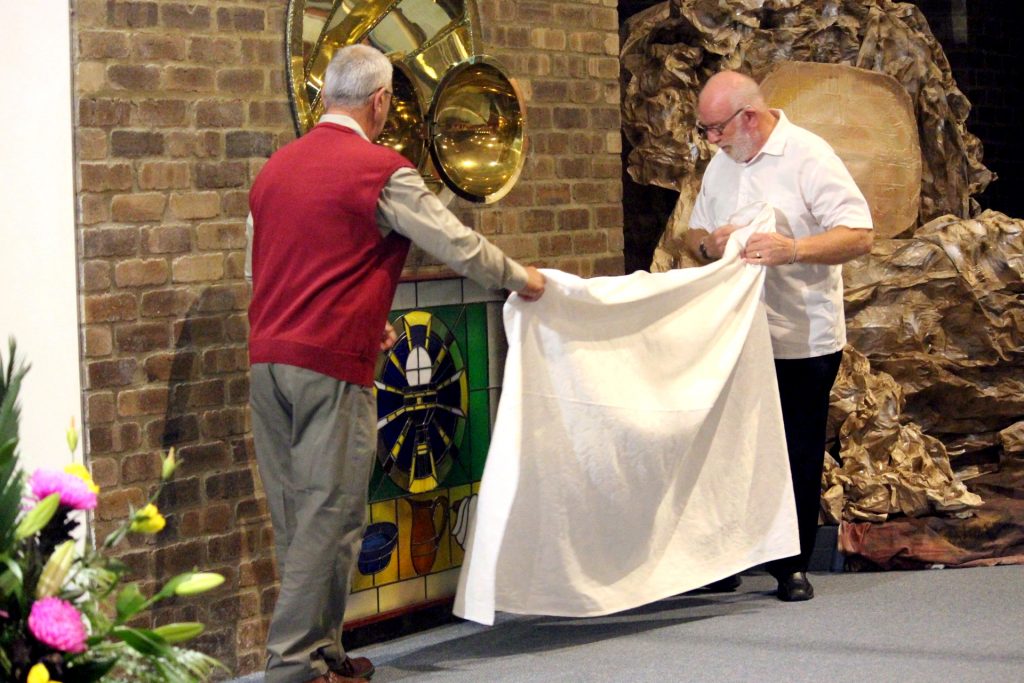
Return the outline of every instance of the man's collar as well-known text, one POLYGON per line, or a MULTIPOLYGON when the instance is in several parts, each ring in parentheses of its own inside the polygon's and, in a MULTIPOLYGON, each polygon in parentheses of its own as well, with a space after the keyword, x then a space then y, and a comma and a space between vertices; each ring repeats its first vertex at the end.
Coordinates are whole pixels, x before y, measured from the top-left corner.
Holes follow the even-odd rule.
POLYGON ((343 114, 338 114, 326 113, 320 119, 319 123, 329 123, 346 127, 351 128, 364 139, 369 140, 365 132, 357 122, 350 116, 343 114))
POLYGON ((773 115, 777 117, 777 122, 765 143, 754 158, 762 154, 777 156, 781 156, 784 152, 790 124, 783 111, 779 109, 770 109, 769 112, 773 115))

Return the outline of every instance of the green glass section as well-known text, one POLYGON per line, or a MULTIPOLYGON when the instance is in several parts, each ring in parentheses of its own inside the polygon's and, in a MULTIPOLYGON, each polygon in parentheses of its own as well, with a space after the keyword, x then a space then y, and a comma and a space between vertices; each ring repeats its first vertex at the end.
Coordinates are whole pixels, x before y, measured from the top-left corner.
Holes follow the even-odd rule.
MULTIPOLYGON (((490 415, 488 353, 486 303, 462 304, 392 311, 389 316, 391 323, 412 310, 424 311, 437 318, 449 328, 465 364, 469 389, 469 402, 467 418, 457 460, 437 490, 479 481, 482 474, 490 438, 490 415)), ((395 484, 385 473, 376 460, 369 488, 370 503, 411 495, 395 484)))

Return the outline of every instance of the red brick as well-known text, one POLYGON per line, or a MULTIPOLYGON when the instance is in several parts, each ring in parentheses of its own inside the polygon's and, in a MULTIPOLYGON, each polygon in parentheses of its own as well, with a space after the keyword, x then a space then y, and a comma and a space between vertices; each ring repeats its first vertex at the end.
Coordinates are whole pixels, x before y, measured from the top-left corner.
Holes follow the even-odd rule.
POLYGON ((163 134, 145 131, 116 130, 111 133, 110 142, 111 155, 117 157, 136 158, 148 156, 157 156, 163 154, 165 140, 163 134))
POLYGON ((225 153, 230 158, 258 156, 269 157, 276 148, 276 143, 273 135, 267 133, 240 131, 238 132, 231 132, 226 135, 225 153))
POLYGON ((78 101, 78 122, 80 126, 89 127, 101 127, 106 128, 127 125, 130 114, 130 103, 124 100, 101 98, 83 98, 78 101))
POLYGON ((140 163, 138 175, 139 189, 144 190, 186 189, 191 185, 189 164, 183 162, 149 161, 140 163))
POLYGON ((199 317, 194 316, 184 320, 174 320, 174 336, 179 347, 189 345, 203 346, 223 343, 225 336, 224 332, 225 326, 222 316, 199 317))
POLYGON ((146 499, 142 489, 134 487, 106 492, 101 489, 96 515, 99 520, 126 519, 132 509, 140 509, 144 504, 146 499))
POLYGON ((196 125, 200 127, 241 127, 244 123, 244 115, 243 102, 239 100, 204 100, 196 103, 195 114, 196 125))
POLYGON ((200 250, 244 249, 246 245, 245 225, 238 222, 200 224, 197 230, 197 245, 200 250))
POLYGON ((115 64, 107 67, 107 81, 116 89, 120 89, 136 91, 152 91, 158 87, 160 78, 160 71, 159 67, 127 64, 115 64))
POLYGON ((166 60, 181 61, 186 58, 186 41, 183 36, 146 33, 131 34, 132 55, 136 61, 149 62, 166 60))
POLYGON ((234 8, 220 8, 217 12, 217 26, 220 31, 235 32, 263 32, 266 27, 266 20, 265 13, 261 10, 257 9, 233 7, 234 8))
POLYGON ((116 415, 114 396, 112 392, 91 393, 86 400, 86 420, 88 424, 102 424, 112 422, 116 415))
POLYGON ((133 381, 137 364, 134 359, 121 359, 117 360, 89 362, 86 366, 88 388, 97 389, 130 385, 133 381))
MULTIPOLYGON (((185 226, 161 226, 143 230, 143 249, 145 253, 178 253, 187 252, 191 247, 191 230, 185 226)), ((153 175, 160 175, 163 171, 153 170, 153 175)))
POLYGON ((78 36, 79 51, 78 58, 89 59, 124 58, 128 56, 128 38, 125 34, 113 31, 81 31, 78 36))
POLYGON ((90 323, 129 320, 135 319, 137 315, 137 302, 134 295, 126 293, 121 294, 101 295, 89 295, 85 297, 85 322, 90 323))
POLYGON ((109 152, 109 147, 106 132, 100 130, 84 128, 77 128, 75 132, 76 146, 78 154, 79 160, 85 161, 94 160, 105 160, 109 152))
POLYGON ((158 10, 156 2, 139 2, 111 0, 107 5, 107 20, 110 28, 141 28, 155 26, 158 20, 158 10))
POLYGON ((211 131, 194 132, 180 131, 167 133, 167 154, 171 157, 177 158, 188 157, 206 158, 217 157, 222 153, 223 141, 220 133, 211 131))
POLYGON ((188 255, 175 258, 172 264, 172 278, 174 283, 202 282, 219 280, 224 274, 224 257, 220 254, 202 254, 200 255, 188 255))
POLYGON ((155 453, 145 453, 141 454, 129 455, 121 460, 121 483, 131 483, 158 480, 161 474, 162 464, 160 455, 155 453))
POLYGON ((84 355, 88 358, 96 358, 110 355, 112 351, 112 332, 107 326, 88 326, 84 329, 83 336, 84 355))
POLYGON ((218 91, 242 94, 258 93, 264 91, 266 81, 264 71, 257 69, 223 69, 217 72, 216 81, 218 91))
POLYGON ((81 175, 80 186, 83 191, 94 192, 102 192, 112 190, 126 190, 131 189, 133 181, 132 169, 128 163, 84 163, 79 166, 81 175))
POLYGON ((190 62, 197 63, 209 63, 215 65, 233 63, 237 63, 241 54, 239 40, 232 37, 213 37, 200 35, 192 37, 189 42, 188 53, 190 62))
POLYGON ((90 471, 96 485, 102 488, 113 486, 117 484, 119 480, 118 468, 117 461, 111 458, 90 458, 90 471))
POLYGON ((216 161, 214 162, 201 162, 194 165, 193 170, 196 189, 209 189, 241 187, 247 184, 247 165, 243 162, 237 162, 216 161))
POLYGON ((278 40, 273 40, 258 38, 246 38, 242 40, 242 52, 243 62, 247 64, 262 64, 270 66, 276 66, 280 61, 281 48, 278 40))
POLYGON ((161 7, 160 17, 163 27, 195 30, 208 29, 211 25, 211 12, 209 7, 190 4, 166 4, 161 7))
POLYGON ((208 67, 181 67, 171 66, 164 69, 164 88, 168 91, 201 92, 213 91, 214 87, 214 70, 208 67))
POLYGON ((143 100, 136 103, 135 112, 132 123, 144 127, 164 127, 185 125, 187 114, 187 103, 182 100, 160 99, 143 100))
POLYGON ((141 296, 141 313, 144 318, 173 317, 183 316, 188 311, 198 297, 191 290, 183 288, 175 288, 146 292, 141 296))
POLYGON ((182 193, 173 193, 170 198, 170 209, 172 214, 179 219, 213 218, 220 213, 220 197, 218 193, 210 191, 208 192, 182 193))
POLYGON ((120 222, 155 222, 162 219, 167 202, 167 197, 161 193, 135 193, 133 194, 117 195, 112 198, 111 209, 113 220, 120 222))
POLYGON ((153 351, 167 348, 171 345, 170 328, 166 323, 148 322, 117 325, 115 327, 115 337, 117 350, 124 353, 133 353, 153 351))

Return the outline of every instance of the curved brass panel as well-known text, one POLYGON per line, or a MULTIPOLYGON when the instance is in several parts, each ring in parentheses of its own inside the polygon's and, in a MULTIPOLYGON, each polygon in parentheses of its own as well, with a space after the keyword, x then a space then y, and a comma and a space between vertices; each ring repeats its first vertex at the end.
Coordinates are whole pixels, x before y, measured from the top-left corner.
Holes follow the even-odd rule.
POLYGON ((423 168, 427 160, 427 143, 424 122, 424 108, 406 68, 401 62, 395 65, 392 89, 391 109, 383 130, 376 140, 381 144, 390 146, 408 159, 419 168, 423 168))
POLYGON ((524 104, 519 91, 494 60, 478 55, 479 22, 475 0, 288 0, 287 49, 289 95, 299 136, 311 128, 324 112, 320 94, 324 70, 336 51, 345 45, 366 42, 388 54, 395 65, 394 94, 389 120, 377 142, 393 147, 414 163, 428 186, 438 194, 451 196, 445 189, 475 202, 494 202, 509 191, 519 175, 524 159, 524 104))
POLYGON ((459 196, 476 202, 491 203, 506 195, 519 177, 525 161, 525 114, 519 89, 496 61, 485 56, 475 56, 449 70, 439 85, 427 117, 429 129, 431 155, 442 180, 459 196))

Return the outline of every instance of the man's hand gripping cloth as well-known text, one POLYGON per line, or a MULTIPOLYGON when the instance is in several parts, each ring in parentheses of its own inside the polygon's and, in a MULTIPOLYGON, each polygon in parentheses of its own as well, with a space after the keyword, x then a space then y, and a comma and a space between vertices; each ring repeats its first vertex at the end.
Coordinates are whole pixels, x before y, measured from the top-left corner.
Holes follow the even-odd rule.
POLYGON ((795 510, 766 315, 760 300, 765 267, 745 264, 738 256, 750 233, 775 230, 772 207, 757 204, 748 227, 734 234, 721 260, 701 268, 584 280, 562 272, 546 270, 547 292, 539 302, 527 303, 513 295, 503 309, 509 344, 501 398, 455 603, 457 616, 492 625, 495 610, 528 614, 591 616, 625 610, 705 585, 760 563, 799 553, 795 510))

